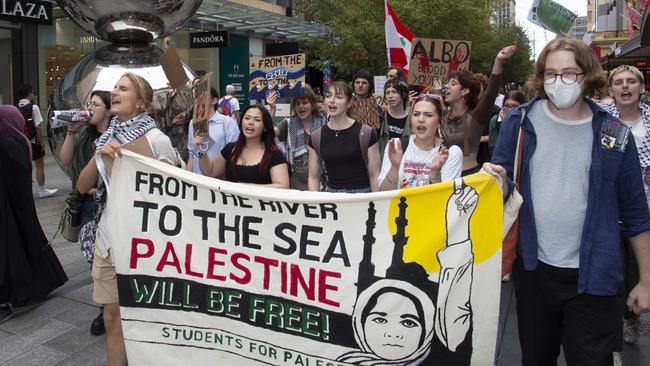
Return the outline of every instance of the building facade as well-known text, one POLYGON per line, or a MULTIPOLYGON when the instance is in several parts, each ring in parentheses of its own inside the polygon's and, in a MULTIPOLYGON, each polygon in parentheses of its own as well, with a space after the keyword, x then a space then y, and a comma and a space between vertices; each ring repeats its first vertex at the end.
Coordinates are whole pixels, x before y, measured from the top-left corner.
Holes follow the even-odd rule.
POLYGON ((569 31, 569 35, 574 38, 581 39, 579 40, 584 40, 584 37, 587 32, 587 16, 578 16, 575 20, 573 25, 569 31))
POLYGON ((588 0, 587 31, 591 39, 592 48, 597 49, 601 56, 601 64, 606 69, 610 69, 620 64, 628 61, 619 58, 621 51, 621 46, 636 36, 632 29, 629 15, 630 7, 640 9, 642 0, 630 0, 626 1, 622 0, 588 0))
POLYGON ((488 7, 492 12, 492 19, 491 21, 494 26, 506 26, 515 24, 515 9, 516 5, 514 0, 488 0, 488 7))

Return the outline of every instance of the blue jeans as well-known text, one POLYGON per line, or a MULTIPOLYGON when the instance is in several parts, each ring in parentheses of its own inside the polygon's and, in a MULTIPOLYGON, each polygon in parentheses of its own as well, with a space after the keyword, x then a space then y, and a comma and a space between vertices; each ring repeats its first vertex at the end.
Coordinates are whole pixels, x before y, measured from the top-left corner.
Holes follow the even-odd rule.
POLYGON ((341 188, 339 189, 335 188, 327 187, 326 192, 335 193, 349 193, 353 194, 358 193, 370 193, 371 191, 370 187, 360 188, 350 188, 352 189, 345 188, 341 188))

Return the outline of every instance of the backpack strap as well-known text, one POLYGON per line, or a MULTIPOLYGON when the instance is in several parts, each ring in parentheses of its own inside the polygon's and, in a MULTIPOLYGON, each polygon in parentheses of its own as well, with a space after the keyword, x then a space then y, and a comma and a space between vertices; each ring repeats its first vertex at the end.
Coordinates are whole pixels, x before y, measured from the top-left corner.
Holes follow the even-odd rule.
POLYGON ((403 153, 405 153, 407 149, 410 142, 410 135, 406 135, 408 136, 401 136, 400 139, 402 150, 403 153))
POLYGON ((320 152, 321 132, 322 127, 317 129, 310 135, 310 138, 312 147, 316 153, 320 160, 321 155, 320 152))
POLYGON ((367 155, 369 146, 369 142, 371 137, 372 131, 372 127, 369 126, 365 124, 362 124, 361 127, 359 135, 359 140, 362 156, 364 161, 367 161, 367 155))

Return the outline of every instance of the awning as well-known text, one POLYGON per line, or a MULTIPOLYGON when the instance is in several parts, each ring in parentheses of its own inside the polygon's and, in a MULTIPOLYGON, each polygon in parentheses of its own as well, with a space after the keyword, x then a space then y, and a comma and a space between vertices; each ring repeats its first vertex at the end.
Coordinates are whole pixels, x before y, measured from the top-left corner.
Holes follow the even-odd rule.
POLYGON ((278 41, 292 41, 308 39, 325 35, 328 31, 326 27, 314 21, 307 21, 248 6, 225 0, 203 0, 202 4, 190 22, 185 25, 194 28, 208 30, 227 30, 234 34, 253 36, 274 39, 278 41))
POLYGON ((616 57, 616 59, 626 59, 650 56, 650 5, 645 9, 641 25, 640 34, 634 38, 626 42, 620 46, 620 52, 616 57))

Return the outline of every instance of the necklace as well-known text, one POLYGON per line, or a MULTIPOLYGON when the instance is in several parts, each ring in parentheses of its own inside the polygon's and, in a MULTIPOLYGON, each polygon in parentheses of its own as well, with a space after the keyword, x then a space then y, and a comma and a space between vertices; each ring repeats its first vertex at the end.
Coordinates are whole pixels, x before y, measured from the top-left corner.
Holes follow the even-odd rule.
POLYGON ((332 123, 330 122, 327 124, 328 128, 334 132, 334 136, 337 137, 338 137, 341 132, 351 127, 354 123, 354 120, 353 123, 346 126, 342 128, 336 129, 332 127, 332 123))

